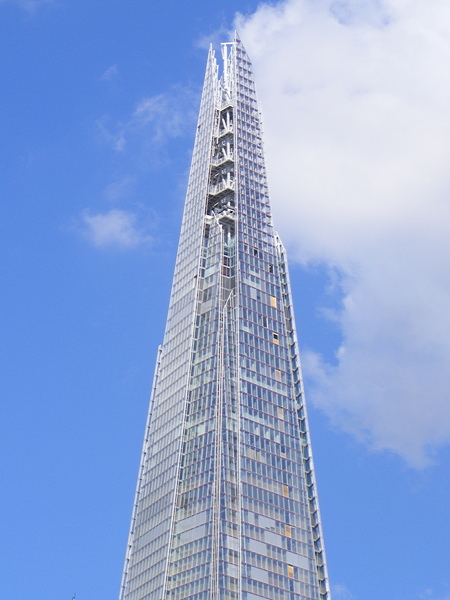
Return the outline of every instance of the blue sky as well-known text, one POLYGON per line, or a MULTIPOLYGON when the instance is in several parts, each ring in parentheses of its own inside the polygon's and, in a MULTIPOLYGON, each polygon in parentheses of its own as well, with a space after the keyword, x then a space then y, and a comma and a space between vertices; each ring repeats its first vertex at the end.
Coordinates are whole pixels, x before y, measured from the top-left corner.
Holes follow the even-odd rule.
POLYGON ((449 211, 450 102, 449 66, 450 9, 444 0, 429 0, 425 6, 413 0, 293 0, 265 5, 252 1, 178 3, 113 0, 0 0, 1 245, 2 261, 2 413, 1 417, 2 597, 12 600, 71 600, 107 600, 117 597, 156 350, 162 338, 208 42, 224 40, 235 22, 253 62, 264 116, 274 220, 289 250, 329 566, 334 600, 450 600, 450 405, 449 211))

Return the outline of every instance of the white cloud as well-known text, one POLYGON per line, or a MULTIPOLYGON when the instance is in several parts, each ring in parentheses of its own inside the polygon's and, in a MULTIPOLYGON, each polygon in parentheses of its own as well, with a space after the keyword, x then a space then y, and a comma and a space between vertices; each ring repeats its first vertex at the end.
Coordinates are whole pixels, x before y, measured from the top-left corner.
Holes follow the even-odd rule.
POLYGON ((450 272, 447 264, 450 253, 450 80, 450 4, 445 0, 379 0, 292 0, 260 7, 251 17, 238 17, 236 26, 253 61, 259 93, 264 111, 270 183, 276 223, 294 258, 304 263, 321 262, 341 272, 342 307, 334 316, 341 328, 343 341, 334 366, 313 353, 304 357, 305 369, 314 381, 308 395, 329 414, 335 423, 375 449, 387 449, 402 455, 411 465, 425 466, 437 445, 450 441, 450 272))
POLYGON ((101 138, 112 146, 114 150, 120 152, 125 151, 130 144, 141 145, 147 148, 161 148, 168 140, 180 137, 191 132, 193 125, 196 121, 197 99, 197 94, 186 88, 179 86, 174 88, 169 92, 145 98, 139 101, 127 120, 114 122, 109 116, 103 116, 97 123, 101 138))
POLYGON ((146 235, 143 227, 139 227, 137 223, 137 214, 128 211, 116 209, 113 209, 105 213, 91 214, 86 210, 81 216, 81 223, 79 223, 77 228, 81 234, 91 242, 95 247, 118 247, 130 249, 151 242, 150 236, 146 235))

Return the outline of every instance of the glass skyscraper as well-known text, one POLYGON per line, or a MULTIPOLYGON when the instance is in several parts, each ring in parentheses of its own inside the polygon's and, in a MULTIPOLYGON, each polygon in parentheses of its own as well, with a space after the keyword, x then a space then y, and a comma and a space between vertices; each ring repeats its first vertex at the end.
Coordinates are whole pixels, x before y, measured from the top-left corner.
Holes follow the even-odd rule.
POLYGON ((222 45, 223 66, 221 75, 212 49, 209 53, 164 340, 159 349, 120 594, 123 600, 330 600, 323 541, 285 251, 272 226, 262 142, 261 124, 250 61, 239 38, 222 45))

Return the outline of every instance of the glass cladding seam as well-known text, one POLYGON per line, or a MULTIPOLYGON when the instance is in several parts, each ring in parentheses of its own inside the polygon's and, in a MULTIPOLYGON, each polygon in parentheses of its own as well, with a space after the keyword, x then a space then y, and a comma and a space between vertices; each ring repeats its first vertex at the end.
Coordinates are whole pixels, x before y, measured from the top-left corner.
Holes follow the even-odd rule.
POLYGON ((152 427, 153 431, 152 447, 148 451, 148 460, 139 502, 131 556, 127 569, 127 585, 123 596, 125 600, 135 600, 139 598, 156 598, 162 593, 163 577, 157 572, 140 572, 140 557, 145 556, 147 561, 152 562, 162 559, 167 552, 176 484, 179 446, 182 427, 181 417, 185 398, 184 382, 189 375, 189 366, 192 332, 192 316, 196 300, 196 295, 193 283, 197 271, 199 258, 192 250, 201 236, 205 191, 209 167, 208 147, 211 133, 215 89, 217 77, 217 66, 214 58, 211 54, 208 61, 202 98, 196 139, 190 172, 198 172, 199 177, 190 176, 181 232, 165 335, 161 356, 159 381, 155 396, 152 427), (161 530, 161 536, 146 540, 156 521, 161 530), (181 344, 170 345, 175 330, 183 334, 181 344), (181 319, 177 306, 181 299, 189 307, 181 319), (157 487, 152 485, 163 469, 167 476, 157 487), (190 248, 188 258, 184 257, 185 248, 190 248), (152 591, 144 596, 144 588, 152 591), (143 543, 145 551, 140 551, 143 543))

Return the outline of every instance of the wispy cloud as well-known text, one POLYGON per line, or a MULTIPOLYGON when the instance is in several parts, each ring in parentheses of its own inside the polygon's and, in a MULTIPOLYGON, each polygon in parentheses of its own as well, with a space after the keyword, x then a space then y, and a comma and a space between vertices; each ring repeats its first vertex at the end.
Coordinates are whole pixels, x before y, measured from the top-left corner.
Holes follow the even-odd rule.
POLYGON ((340 584, 336 584, 331 587, 331 589, 333 600, 355 600, 354 596, 353 596, 345 585, 340 584))
POLYGON ((450 591, 443 595, 435 592, 433 589, 428 589, 419 595, 420 600, 450 600, 450 591))
MULTIPOLYGON (((126 154, 129 165, 128 174, 110 183, 103 191, 103 198, 116 204, 116 208, 105 212, 84 211, 81 216, 75 219, 77 232, 97 248, 110 247, 134 248, 153 241, 148 232, 147 219, 142 215, 145 211, 134 198, 139 184, 140 171, 164 164, 166 160, 165 148, 169 141, 187 134, 191 135, 196 118, 198 96, 188 88, 174 87, 168 92, 141 99, 130 112, 129 117, 123 120, 115 120, 112 116, 104 115, 97 123, 100 140, 109 145, 116 153, 122 153, 123 163, 126 154), (124 207, 131 206, 131 210, 122 209, 124 207)), ((116 69, 114 65, 105 71, 102 77, 105 81, 116 76, 116 69)))
POLYGON ((187 88, 179 86, 168 92, 141 99, 136 105, 129 118, 123 121, 115 121, 108 115, 103 116, 97 123, 101 139, 110 145, 116 152, 124 152, 130 144, 153 148, 162 146, 171 139, 180 137, 191 132, 196 119, 196 112, 198 100, 198 94, 187 88))
POLYGON ((131 249, 141 245, 150 243, 152 239, 146 232, 144 227, 139 225, 137 214, 129 211, 114 209, 104 213, 91 214, 89 211, 84 211, 77 223, 76 230, 93 245, 99 248, 111 247, 131 249))
POLYGON ((340 272, 342 307, 335 314, 344 341, 336 354, 336 364, 327 364, 321 356, 310 352, 305 358, 305 371, 313 380, 309 396, 328 413, 334 423, 374 448, 394 451, 419 468, 431 460, 437 445, 450 442, 450 272, 447 265, 450 252, 450 179, 448 167, 450 152, 450 80, 446 75, 449 63, 450 9, 447 0, 435 0, 426 4, 405 0, 312 1, 290 0, 261 6, 252 16, 237 18, 237 27, 253 60, 264 112, 270 180, 276 222, 291 250, 291 255, 304 264, 321 262, 340 272))
POLYGON ((104 197, 108 200, 112 202, 116 202, 123 199, 127 199, 130 195, 131 196, 136 185, 136 177, 129 175, 127 175, 118 180, 108 184, 103 193, 104 197))
POLYGON ((105 115, 98 119, 96 124, 99 135, 99 139, 113 148, 117 152, 125 151, 126 141, 126 134, 127 126, 120 122, 113 124, 110 115, 105 115))
POLYGON ((196 43, 196 47, 206 50, 208 50, 211 44, 216 47, 219 47, 221 43, 228 39, 232 40, 232 34, 229 30, 228 23, 227 25, 223 24, 222 26, 216 29, 210 33, 199 37, 196 43))
POLYGON ((116 64, 113 64, 105 70, 103 74, 101 75, 100 80, 108 82, 111 81, 117 77, 118 73, 118 68, 116 64))
POLYGON ((47 6, 54 5, 56 0, 0 0, 0 4, 10 4, 14 5, 23 10, 29 13, 33 13, 40 8, 47 6))

